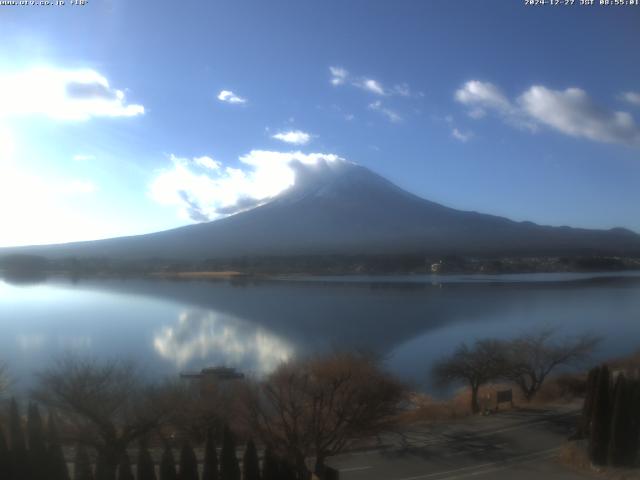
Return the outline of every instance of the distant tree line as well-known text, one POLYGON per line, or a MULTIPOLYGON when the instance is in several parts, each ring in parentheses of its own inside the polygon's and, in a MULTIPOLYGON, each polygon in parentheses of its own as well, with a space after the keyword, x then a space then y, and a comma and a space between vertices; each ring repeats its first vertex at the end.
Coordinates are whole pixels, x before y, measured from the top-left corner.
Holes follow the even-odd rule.
POLYGON ((436 255, 418 252, 398 254, 282 255, 243 256, 197 260, 157 258, 153 257, 138 259, 120 259, 105 257, 80 257, 72 256, 56 258, 22 254, 13 254, 0 257, 0 268, 7 277, 19 280, 39 279, 47 272, 62 273, 77 277, 97 275, 134 276, 161 273, 169 274, 183 272, 214 271, 235 271, 250 275, 289 274, 297 273, 322 274, 458 273, 508 273, 574 271, 604 271, 636 269, 640 268, 640 259, 599 256, 548 257, 544 256, 494 258, 485 256, 467 257, 456 255, 436 255))

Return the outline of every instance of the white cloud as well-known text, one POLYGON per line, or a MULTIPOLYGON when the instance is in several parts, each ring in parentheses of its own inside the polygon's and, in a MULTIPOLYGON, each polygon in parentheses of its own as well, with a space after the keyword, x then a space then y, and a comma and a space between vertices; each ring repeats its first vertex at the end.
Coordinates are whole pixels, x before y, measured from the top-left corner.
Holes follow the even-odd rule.
POLYGON ((523 110, 527 114, 534 120, 570 136, 581 137, 596 141, 640 146, 640 129, 629 113, 609 110, 594 103, 583 89, 575 88, 569 88, 563 91, 549 89, 543 86, 532 86, 517 99, 523 110))
POLYGON ((96 185, 92 181, 86 180, 73 180, 62 185, 61 192, 67 194, 73 195, 78 194, 87 194, 95 192, 97 189, 96 185))
POLYGON ((640 106, 640 92, 638 92, 629 91, 621 94, 621 98, 625 101, 632 105, 636 106, 640 106))
POLYGON ((365 78, 360 81, 353 84, 362 89, 381 96, 386 95, 385 90, 379 82, 373 79, 365 78))
POLYGON ((213 170, 219 170, 221 167, 221 163, 208 156, 203 156, 199 157, 196 157, 192 160, 195 164, 206 169, 213 170))
POLYGON ((451 133, 454 138, 464 143, 465 143, 470 140, 473 136, 472 132, 463 132, 461 131, 457 128, 453 128, 452 132, 451 133))
POLYGON ((507 123, 520 128, 526 128, 534 132, 541 124, 567 135, 602 142, 640 146, 640 128, 628 112, 613 111, 595 103, 583 89, 573 87, 562 90, 555 90, 539 85, 532 86, 511 102, 499 88, 490 83, 474 80, 468 82, 455 92, 455 100, 470 108, 469 115, 475 118, 480 118, 490 111, 497 113, 507 123))
POLYGON ((376 111, 386 116, 388 120, 394 123, 400 122, 404 119, 396 112, 392 110, 385 107, 380 100, 375 101, 369 104, 369 109, 376 111))
POLYGON ((103 75, 91 69, 68 70, 45 67, 40 67, 23 71, 0 74, 0 117, 40 115, 60 120, 70 120, 81 121, 96 117, 130 117, 144 114, 144 106, 137 104, 128 104, 123 91, 112 87, 103 75))
POLYGON ((340 67, 330 66, 331 79, 331 83, 336 86, 344 84, 347 79, 349 75, 346 69, 340 67))
POLYGON ((95 158, 95 156, 94 155, 84 154, 77 154, 73 156, 73 160, 78 162, 94 160, 95 158))
POLYGON ((498 87, 488 82, 484 82, 473 80, 468 82, 455 92, 455 97, 457 101, 472 108, 470 115, 477 118, 485 115, 485 109, 495 110, 501 113, 507 114, 512 111, 511 103, 498 87))
POLYGON ((311 139, 311 134, 298 130, 290 130, 292 131, 281 132, 276 134, 272 136, 272 138, 288 143, 296 145, 303 145, 308 143, 311 139))
POLYGON ((9 163, 13 163, 16 147, 13 132, 7 127, 0 125, 0 165, 3 164, 8 165, 9 163))
POLYGON ((149 193, 151 197, 160 204, 177 207, 182 218, 197 221, 208 221, 257 206, 280 193, 295 183, 295 164, 312 165, 337 162, 341 158, 333 154, 271 151, 254 150, 239 158, 241 164, 239 168, 220 165, 217 170, 197 171, 192 168, 194 161, 172 155, 170 156, 171 166, 159 171, 151 183, 149 193))
POLYGON ((221 101, 226 103, 235 104, 245 104, 247 101, 247 99, 237 95, 233 92, 229 90, 223 90, 219 92, 217 98, 221 101))

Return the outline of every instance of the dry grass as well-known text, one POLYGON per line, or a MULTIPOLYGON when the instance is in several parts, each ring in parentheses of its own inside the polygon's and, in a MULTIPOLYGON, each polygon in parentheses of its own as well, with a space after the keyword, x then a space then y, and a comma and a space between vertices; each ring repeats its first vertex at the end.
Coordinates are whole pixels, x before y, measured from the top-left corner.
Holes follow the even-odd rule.
MULTIPOLYGON (((517 387, 503 383, 488 384, 481 387, 479 391, 479 402, 481 411, 496 411, 496 399, 498 391, 513 389, 514 407, 541 407, 568 404, 583 398, 586 374, 563 374, 549 379, 531 402, 527 402, 517 387)), ((410 399, 411 407, 400 416, 401 423, 408 424, 415 422, 443 422, 462 418, 471 415, 471 394, 469 388, 460 388, 450 399, 438 400, 428 395, 416 393, 412 394, 410 399)), ((503 403, 499 405, 499 411, 511 409, 511 404, 503 403)))
POLYGON ((562 463, 575 469, 582 471, 595 471, 592 467, 587 454, 585 442, 582 440, 570 442, 563 446, 558 455, 558 460, 562 463))

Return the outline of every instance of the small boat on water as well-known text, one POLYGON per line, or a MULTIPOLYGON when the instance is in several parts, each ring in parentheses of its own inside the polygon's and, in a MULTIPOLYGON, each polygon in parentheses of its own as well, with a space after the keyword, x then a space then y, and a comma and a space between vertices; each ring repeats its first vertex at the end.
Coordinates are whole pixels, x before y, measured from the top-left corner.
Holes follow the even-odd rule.
POLYGON ((216 366, 214 367, 208 367, 204 368, 199 372, 183 372, 179 374, 181 378, 193 380, 210 380, 214 381, 233 380, 243 379, 246 376, 241 372, 237 371, 235 368, 223 366, 216 366))

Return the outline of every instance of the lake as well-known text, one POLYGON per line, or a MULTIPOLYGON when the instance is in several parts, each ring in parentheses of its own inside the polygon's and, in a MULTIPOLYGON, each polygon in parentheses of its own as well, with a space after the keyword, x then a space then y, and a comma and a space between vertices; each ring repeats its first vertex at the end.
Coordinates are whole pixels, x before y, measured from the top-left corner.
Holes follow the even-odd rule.
POLYGON ((599 359, 626 354, 640 348, 640 272, 602 274, 559 274, 351 277, 305 277, 258 280, 179 281, 144 279, 83 279, 51 278, 41 284, 19 285, 0 280, 0 360, 8 365, 17 390, 29 389, 36 371, 44 368, 65 351, 83 352, 99 358, 125 358, 134 360, 150 375, 175 375, 183 371, 224 364, 254 375, 266 374, 287 358, 333 349, 360 348, 382 353, 390 370, 424 390, 431 390, 428 373, 433 361, 451 352, 460 342, 487 337, 510 337, 540 327, 554 327, 560 336, 591 332, 605 336, 595 356, 599 359))

